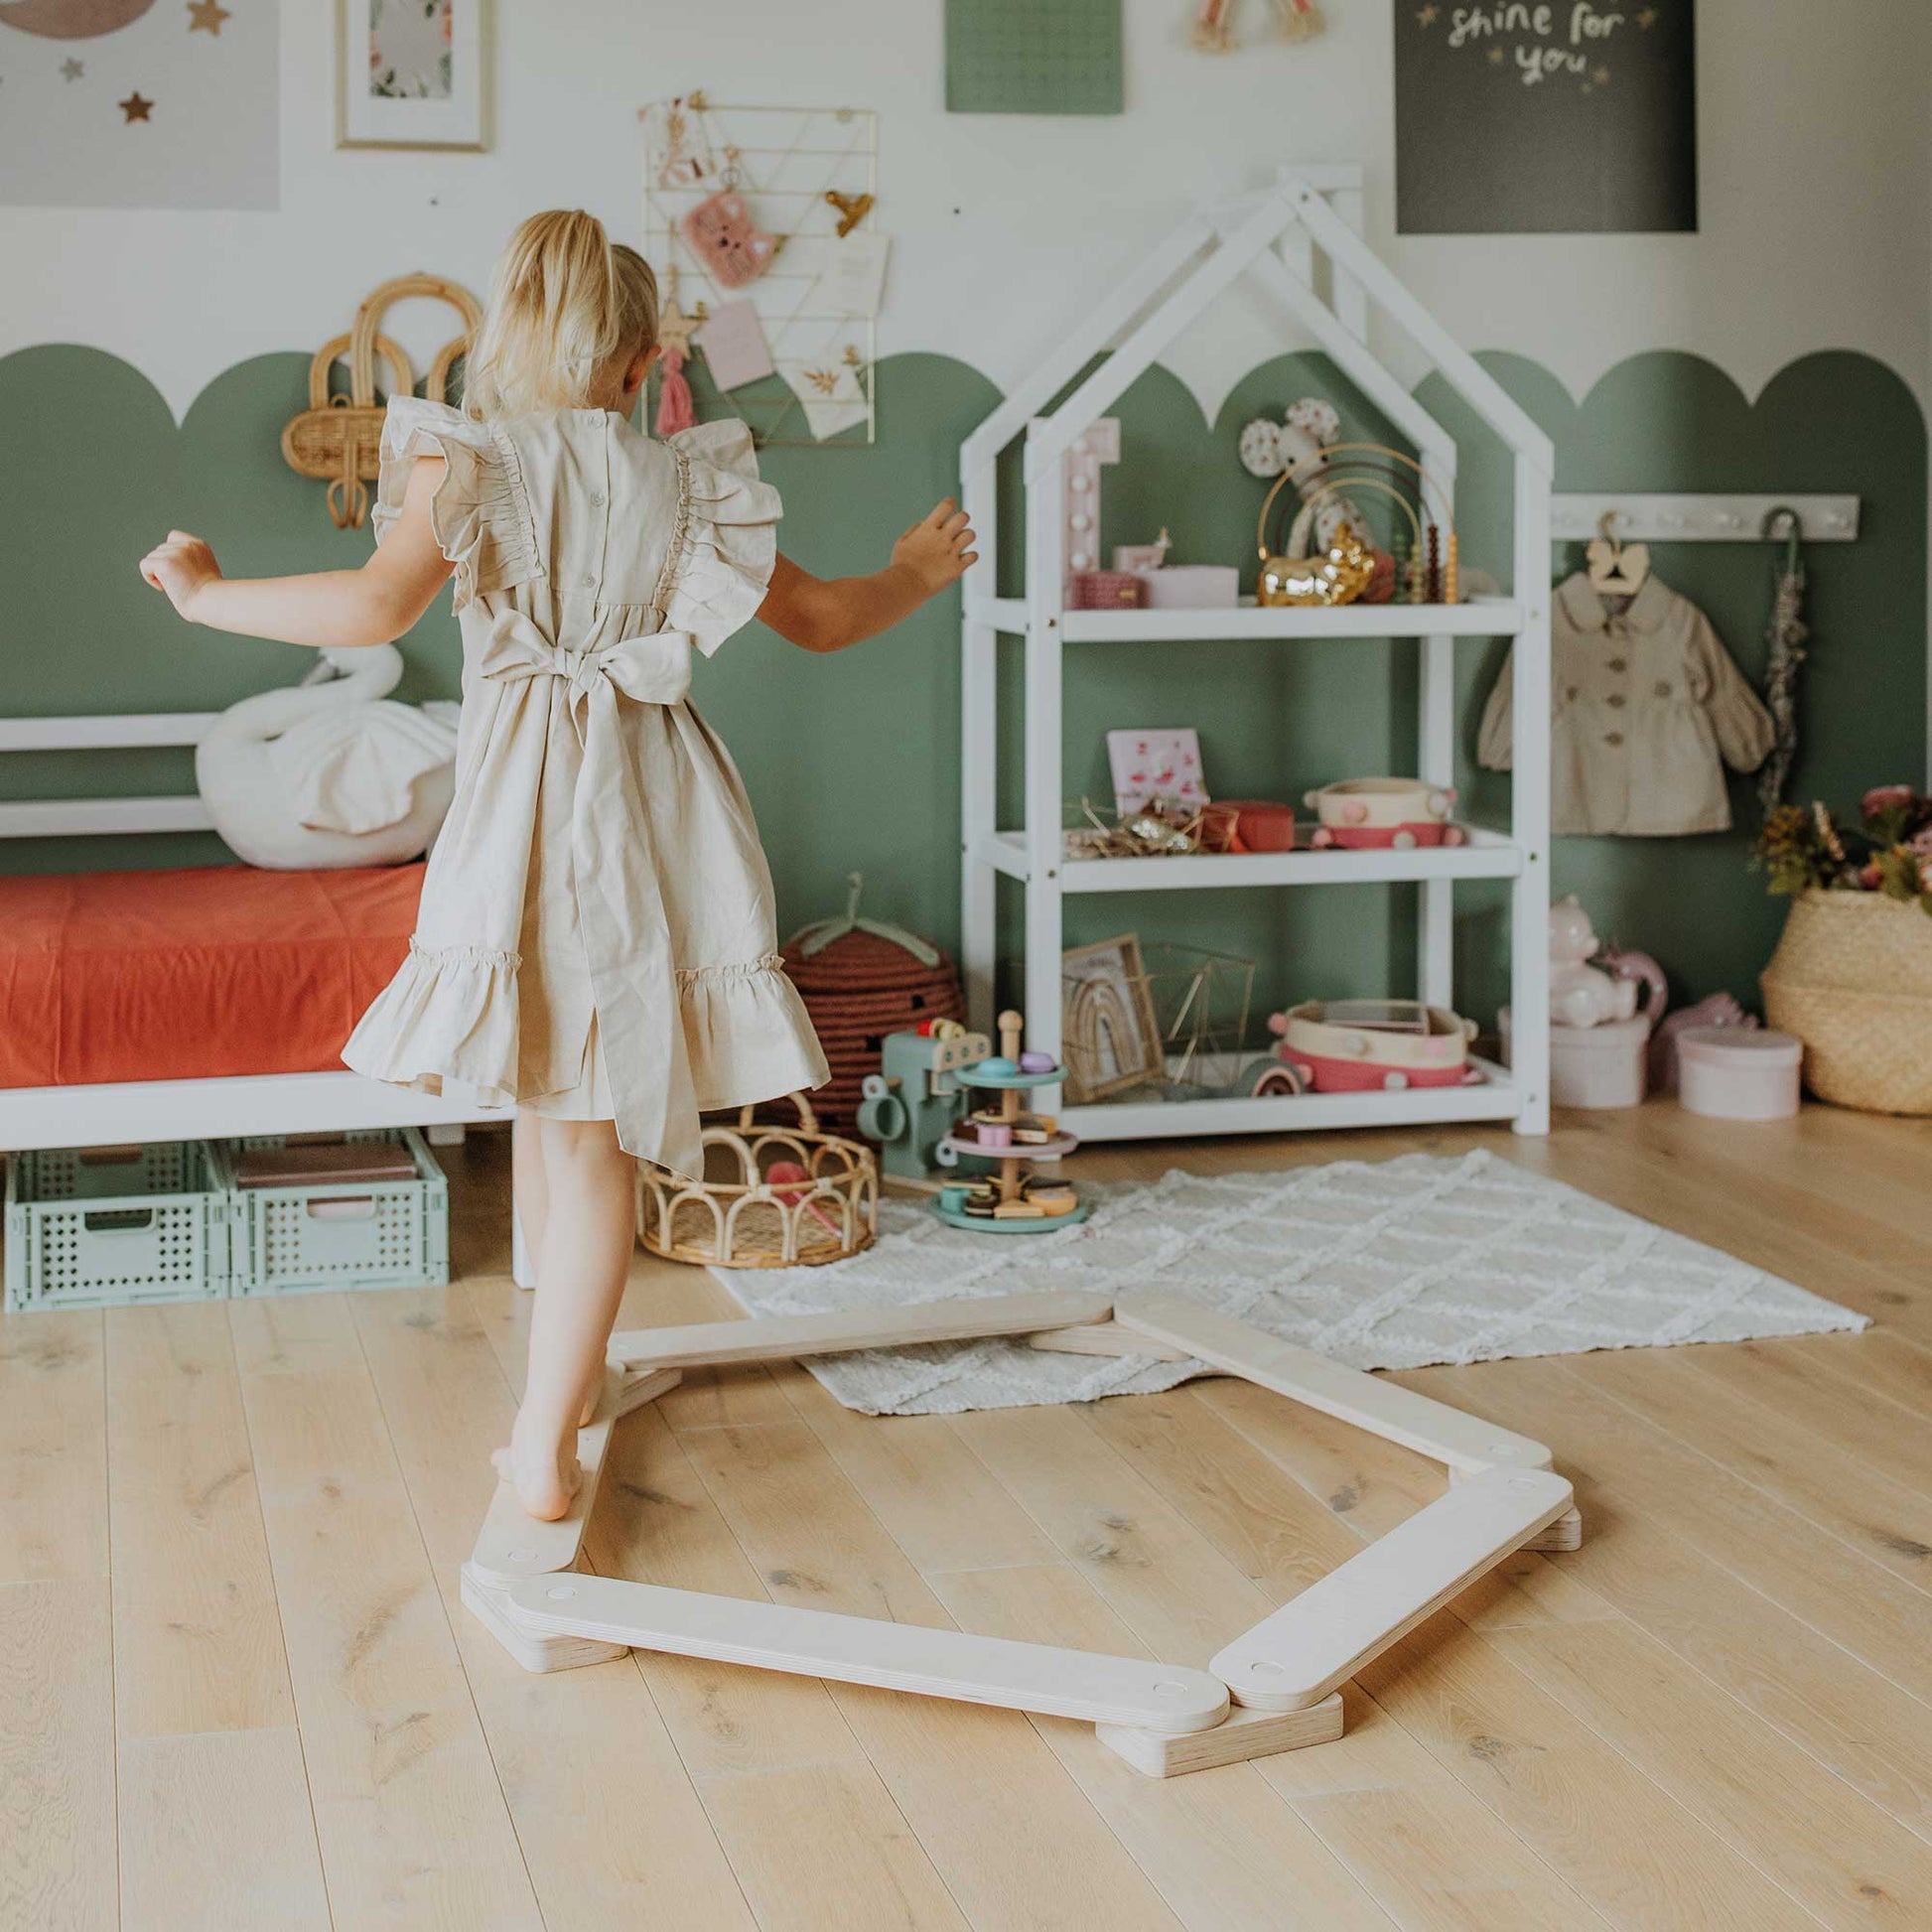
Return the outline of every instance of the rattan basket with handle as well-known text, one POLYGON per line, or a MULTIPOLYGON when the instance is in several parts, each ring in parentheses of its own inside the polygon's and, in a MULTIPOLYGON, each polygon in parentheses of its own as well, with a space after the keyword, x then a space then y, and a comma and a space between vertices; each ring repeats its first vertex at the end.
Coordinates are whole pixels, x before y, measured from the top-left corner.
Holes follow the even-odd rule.
POLYGON ((377 333, 379 320, 393 302, 415 296, 450 302, 463 318, 465 332, 446 344, 434 358, 425 386, 429 400, 445 401, 449 371, 482 322, 482 305, 462 286, 432 274, 414 273, 381 284, 360 304, 351 332, 327 342, 310 362, 309 406, 286 425, 280 442, 286 462, 301 475, 328 482, 327 504, 337 528, 360 528, 368 509, 367 483, 377 478, 384 405, 376 399, 377 359, 388 366, 392 394, 413 394, 414 374, 407 356, 393 341, 377 333), (350 383, 348 396, 331 396, 330 381, 334 362, 347 351, 350 383))
POLYGON ((814 1265, 846 1258, 871 1246, 877 1236, 878 1171, 874 1153, 862 1144, 822 1131, 807 1096, 796 1092, 788 1097, 800 1117, 796 1126, 755 1122, 755 1108, 740 1109, 734 1126, 707 1124, 702 1129, 706 1173, 700 1184, 640 1163, 636 1173, 635 1212, 638 1239, 649 1252, 682 1262, 736 1269, 814 1265), (804 1174, 774 1180, 772 1171, 786 1163, 804 1174))
POLYGON ((1818 1097, 1841 1105, 1891 1114, 1932 1115, 1932 921, 1917 904, 1866 892, 1812 890, 1794 899, 1780 943, 1760 979, 1768 1023, 1804 1043, 1804 1082, 1818 1097))

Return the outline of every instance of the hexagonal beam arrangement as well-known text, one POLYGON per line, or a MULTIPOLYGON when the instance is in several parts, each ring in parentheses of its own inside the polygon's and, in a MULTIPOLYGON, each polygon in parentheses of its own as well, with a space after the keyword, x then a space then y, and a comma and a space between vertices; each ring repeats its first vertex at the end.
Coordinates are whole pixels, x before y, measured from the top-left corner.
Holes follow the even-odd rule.
POLYGON ((1574 1548, 1582 1530, 1569 1483, 1552 1472, 1545 1447, 1174 1297, 1125 1298, 1061 1291, 630 1331, 613 1337, 603 1402, 578 1439, 584 1480, 570 1514, 556 1524, 533 1523, 500 1484, 463 1578, 463 1600, 526 1670, 576 1669, 641 1648, 1092 1722, 1100 1740, 1145 1774, 1163 1777, 1331 1740, 1342 1734, 1340 1684, 1452 1596, 1519 1548, 1574 1548), (841 1615, 578 1574, 581 1547, 612 1430, 621 1416, 674 1386, 685 1368, 769 1361, 940 1340, 1010 1336, 1077 1350, 1088 1333, 1096 1350, 1131 1353, 1137 1336, 1164 1358, 1195 1358, 1445 1463, 1452 1483, 1446 1494, 1283 1606, 1198 1669, 841 1615))

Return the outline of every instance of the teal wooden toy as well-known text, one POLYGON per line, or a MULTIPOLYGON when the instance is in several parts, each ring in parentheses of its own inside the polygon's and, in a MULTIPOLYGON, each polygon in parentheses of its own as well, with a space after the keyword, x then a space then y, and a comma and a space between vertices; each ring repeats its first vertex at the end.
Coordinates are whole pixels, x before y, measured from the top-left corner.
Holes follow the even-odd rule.
POLYGON ((883 1042, 881 1073, 864 1078, 857 1122, 860 1133, 879 1145, 882 1172, 905 1178, 924 1180, 938 1163, 938 1150, 966 1108, 969 1094, 959 1079, 959 1068, 986 1058, 992 1047, 986 1035, 961 1030, 945 1037, 907 1031, 889 1034, 883 1042))

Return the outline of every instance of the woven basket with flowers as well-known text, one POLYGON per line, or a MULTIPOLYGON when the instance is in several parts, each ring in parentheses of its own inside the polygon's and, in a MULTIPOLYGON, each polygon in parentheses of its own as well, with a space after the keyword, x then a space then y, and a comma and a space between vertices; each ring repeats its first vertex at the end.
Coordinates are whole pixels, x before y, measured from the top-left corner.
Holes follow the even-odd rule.
POLYGON ((1769 889, 1795 899, 1779 944, 1760 980, 1768 1023, 1803 1041, 1805 1082, 1820 1099, 1866 1110, 1907 1115, 1932 1115, 1932 801, 1907 785, 1885 785, 1864 794, 1857 827, 1839 822, 1823 804, 1778 806, 1765 821, 1755 849, 1755 862, 1769 874, 1769 889))

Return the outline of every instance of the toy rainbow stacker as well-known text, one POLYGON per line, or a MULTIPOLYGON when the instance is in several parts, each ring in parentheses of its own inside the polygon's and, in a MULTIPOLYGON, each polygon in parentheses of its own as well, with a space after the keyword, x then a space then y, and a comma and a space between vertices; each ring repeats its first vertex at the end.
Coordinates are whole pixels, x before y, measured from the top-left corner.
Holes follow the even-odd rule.
POLYGON ((1033 1173, 1034 1162, 1055 1162, 1078 1147, 1077 1140, 1060 1132, 1053 1117, 1035 1114, 1023 1107, 1021 1098, 1035 1088, 1060 1082, 1065 1072, 1050 1055, 1023 1051, 1024 1017, 1010 1009, 998 1016, 1001 1051, 955 1069, 953 1077, 966 1088, 997 1094, 997 1105, 972 1108, 938 1146, 941 1162, 952 1166, 964 1159, 996 1164, 995 1169, 945 1186, 933 1203, 933 1211, 946 1224, 978 1232, 1012 1234, 1048 1232, 1084 1221, 1090 1211, 1065 1180, 1033 1173))

